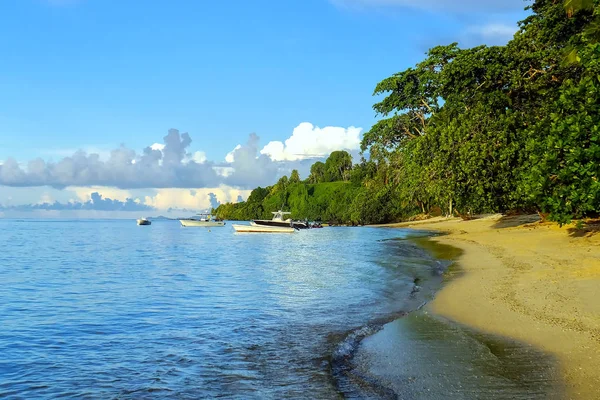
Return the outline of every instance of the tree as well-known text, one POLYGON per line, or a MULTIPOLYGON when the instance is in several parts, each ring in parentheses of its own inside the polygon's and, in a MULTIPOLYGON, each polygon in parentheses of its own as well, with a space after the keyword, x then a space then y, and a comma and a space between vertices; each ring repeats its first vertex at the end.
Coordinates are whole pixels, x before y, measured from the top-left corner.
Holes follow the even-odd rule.
POLYGON ((381 102, 376 103, 373 107, 377 114, 386 117, 378 122, 364 136, 361 147, 363 152, 370 148, 371 154, 377 158, 384 157, 390 151, 394 151, 406 141, 423 135, 427 132, 429 118, 440 110, 440 93, 441 85, 439 77, 445 66, 451 62, 459 50, 456 43, 446 46, 435 47, 429 51, 427 59, 415 66, 381 81, 376 87, 373 95, 387 95, 381 102))
POLYGON ((325 164, 319 161, 314 163, 311 167, 310 171, 310 175, 308 179, 309 182, 314 184, 315 183, 319 183, 324 181, 325 173, 325 164))
POLYGON ((289 180, 289 182, 290 184, 299 183, 300 181, 299 173, 298 170, 294 169, 291 173, 289 180))
POLYGON ((333 151, 327 159, 325 163, 325 181, 331 182, 340 181, 345 181, 349 180, 350 176, 350 172, 352 168, 352 157, 348 152, 344 151, 333 151))

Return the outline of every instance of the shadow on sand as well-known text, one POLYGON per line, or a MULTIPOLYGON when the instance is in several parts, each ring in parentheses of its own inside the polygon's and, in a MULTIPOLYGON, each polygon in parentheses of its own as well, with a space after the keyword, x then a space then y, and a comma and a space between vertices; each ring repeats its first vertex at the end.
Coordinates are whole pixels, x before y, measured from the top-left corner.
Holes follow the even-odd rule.
POLYGON ((493 228, 497 229, 512 228, 520 226, 524 226, 540 222, 541 220, 540 216, 533 214, 527 215, 510 215, 504 216, 497 221, 493 226, 493 228))
POLYGON ((591 237, 595 235, 600 233, 600 219, 594 219, 596 220, 591 220, 584 222, 582 227, 577 227, 569 228, 568 231, 570 236, 579 238, 580 237, 591 237))

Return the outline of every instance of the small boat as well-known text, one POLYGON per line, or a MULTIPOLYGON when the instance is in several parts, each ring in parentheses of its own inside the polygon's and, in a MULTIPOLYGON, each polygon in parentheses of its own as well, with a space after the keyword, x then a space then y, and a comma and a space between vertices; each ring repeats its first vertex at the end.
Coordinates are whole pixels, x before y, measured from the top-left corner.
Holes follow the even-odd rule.
POLYGON ((252 222, 255 224, 264 226, 285 227, 292 227, 298 229, 305 229, 309 228, 308 224, 304 222, 298 221, 293 221, 289 218, 284 220, 284 216, 292 213, 288 212, 284 212, 280 210, 276 212, 271 213, 275 216, 270 220, 253 220, 252 222))
POLYGON ((151 221, 147 218, 139 218, 141 219, 137 219, 137 225, 151 225, 151 221))
POLYGON ((187 227, 220 227, 225 226, 225 222, 217 220, 210 214, 205 213, 201 213, 196 215, 195 217, 184 219, 179 219, 182 226, 187 227))
POLYGON ((290 226, 284 227, 272 226, 268 226, 257 224, 253 222, 249 225, 231 224, 236 232, 245 233, 294 233, 297 229, 290 226))

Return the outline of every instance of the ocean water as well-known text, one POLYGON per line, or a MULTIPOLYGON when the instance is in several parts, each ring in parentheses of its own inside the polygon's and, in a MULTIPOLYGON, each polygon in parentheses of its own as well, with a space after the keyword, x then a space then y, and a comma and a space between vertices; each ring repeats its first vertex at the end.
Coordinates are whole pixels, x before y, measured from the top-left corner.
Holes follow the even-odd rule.
POLYGON ((62 221, 56 220, 0 220, 0 397, 39 398, 63 397, 114 398, 337 398, 342 396, 331 370, 331 355, 347 332, 399 310, 413 308, 418 300, 410 296, 415 276, 431 277, 437 262, 408 242, 385 240, 406 236, 406 231, 368 228, 329 228, 301 231, 294 234, 235 234, 229 223, 223 228, 182 228, 177 221, 156 221, 150 226, 136 226, 135 221, 113 220, 62 221))
MULTIPOLYGON (((211 398, 262 399, 396 398, 397 386, 417 366, 420 387, 435 386, 440 394, 450 375, 455 389, 460 376, 472 376, 474 363, 489 376, 525 368, 526 372, 514 375, 515 383, 506 394, 528 394, 527 376, 544 370, 535 351, 515 362, 482 355, 452 364, 453 355, 473 351, 472 341, 458 340, 456 330, 429 324, 439 332, 434 352, 424 353, 397 350, 401 348, 429 348, 415 324, 399 324, 395 329, 415 331, 395 334, 392 343, 366 340, 390 320, 423 305, 442 284, 445 265, 407 238, 412 232, 394 229, 329 227, 288 234, 235 234, 230 223, 221 228, 182 228, 177 221, 156 221, 150 226, 136 226, 135 221, 113 220, 65 221, 55 220, 0 220, 0 398, 183 399, 211 398), (395 358, 395 365, 378 363, 382 352, 395 358), (439 370, 440 358, 447 361, 452 375, 439 370), (381 381, 360 378, 359 374, 382 376, 381 381), (397 356, 385 350, 396 348, 397 356), (402 378, 393 378, 401 368, 402 378), (378 387, 391 379, 385 388, 378 387)), ((478 398, 477 385, 472 383, 465 398, 478 398)), ((407 398, 422 398, 412 392, 407 398)))

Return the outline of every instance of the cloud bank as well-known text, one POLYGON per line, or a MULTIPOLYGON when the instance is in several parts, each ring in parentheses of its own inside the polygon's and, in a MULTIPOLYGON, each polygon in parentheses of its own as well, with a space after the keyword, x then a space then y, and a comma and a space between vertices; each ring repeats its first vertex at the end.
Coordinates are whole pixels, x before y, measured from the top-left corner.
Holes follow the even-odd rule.
POLYGON ((132 199, 126 199, 125 201, 115 200, 109 198, 105 198, 97 192, 93 192, 89 201, 81 202, 74 202, 62 203, 57 201, 53 202, 49 202, 43 201, 36 204, 29 204, 9 206, 4 206, 0 204, 0 210, 7 211, 29 211, 38 210, 61 211, 68 211, 88 210, 101 211, 122 211, 126 212, 137 211, 154 211, 154 207, 143 204, 132 199))
POLYGON ((361 128, 326 127, 321 129, 309 123, 303 123, 295 128, 291 136, 283 142, 273 141, 260 149, 260 138, 255 134, 250 134, 246 143, 236 146, 225 158, 223 162, 207 161, 205 153, 198 151, 193 153, 188 150, 193 140, 188 133, 181 133, 175 129, 169 130, 162 144, 156 143, 143 149, 141 153, 123 146, 111 151, 109 158, 103 159, 97 154, 80 150, 56 162, 46 161, 40 158, 29 161, 23 166, 11 157, 0 164, 0 185, 12 187, 36 187, 45 186, 60 189, 71 187, 109 187, 124 190, 153 188, 158 189, 184 189, 215 188, 223 185, 241 189, 251 189, 257 186, 271 185, 282 175, 290 173, 292 169, 298 169, 302 176, 307 176, 311 164, 318 158, 325 158, 333 151, 343 149, 356 152, 360 145, 361 128))
POLYGON ((285 143, 278 141, 269 142, 259 153, 269 156, 272 160, 279 161, 292 161, 318 157, 326 157, 332 152, 338 150, 354 150, 360 147, 362 129, 354 127, 345 128, 337 127, 327 127, 321 128, 313 126, 311 123, 305 122, 297 126, 293 131, 292 136, 285 141, 285 143))
POLYGON ((110 186, 124 189, 137 188, 196 187, 217 186, 220 180, 210 164, 203 164, 193 161, 183 162, 187 154, 185 149, 192 143, 188 133, 180 134, 178 130, 171 129, 164 139, 165 144, 162 151, 146 147, 141 154, 123 146, 112 151, 107 161, 102 161, 98 154, 90 154, 80 151, 55 163, 38 158, 29 162, 26 169, 22 169, 15 159, 9 158, 0 167, 0 185, 21 187, 48 186, 59 188, 70 186, 110 186))

